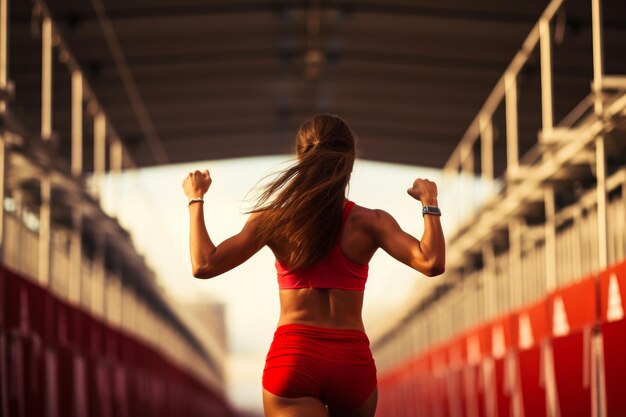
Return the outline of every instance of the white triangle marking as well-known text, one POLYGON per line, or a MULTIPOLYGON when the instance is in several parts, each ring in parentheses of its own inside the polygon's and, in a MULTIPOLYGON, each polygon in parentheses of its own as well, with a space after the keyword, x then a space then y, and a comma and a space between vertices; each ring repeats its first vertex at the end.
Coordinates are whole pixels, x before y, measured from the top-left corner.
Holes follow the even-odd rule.
POLYGON ((553 334, 556 336, 562 336, 567 335, 570 331, 570 329, 563 301, 561 297, 557 296, 554 300, 553 307, 553 334))
POLYGON ((479 362, 481 357, 480 347, 480 343, 476 335, 472 335, 467 338, 467 342, 468 362, 471 364, 475 364, 479 362))
POLYGON ((495 358, 502 358, 506 352, 505 338, 502 326, 498 326, 493 328, 492 333, 492 353, 495 358))
POLYGON ((519 317, 519 346, 524 349, 529 348, 534 344, 534 339, 532 331, 532 327, 530 319, 528 314, 524 314, 519 317))
POLYGON ((609 322, 622 320, 624 317, 624 313, 620 291, 619 285, 616 274, 612 273, 609 280, 608 296, 607 311, 607 320, 609 322))

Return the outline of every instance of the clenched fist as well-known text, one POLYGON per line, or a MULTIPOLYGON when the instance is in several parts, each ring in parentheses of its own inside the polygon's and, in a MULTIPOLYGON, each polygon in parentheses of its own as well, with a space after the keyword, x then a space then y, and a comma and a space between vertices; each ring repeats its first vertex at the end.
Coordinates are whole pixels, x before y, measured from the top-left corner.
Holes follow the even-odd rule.
POLYGON ((197 170, 193 172, 190 172, 184 179, 182 184, 183 190, 188 199, 197 198, 202 198, 209 188, 212 182, 208 169, 202 172, 197 170))
POLYGON ((425 179, 418 178, 414 182, 411 188, 407 189, 407 193, 411 196, 417 200, 421 201, 425 205, 431 205, 436 202, 437 198, 437 188, 436 184, 432 181, 425 179))

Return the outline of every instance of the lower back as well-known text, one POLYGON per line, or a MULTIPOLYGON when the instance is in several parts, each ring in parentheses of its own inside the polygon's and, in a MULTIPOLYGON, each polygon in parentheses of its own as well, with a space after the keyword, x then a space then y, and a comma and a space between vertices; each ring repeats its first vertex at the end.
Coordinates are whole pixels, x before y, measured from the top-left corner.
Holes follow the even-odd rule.
POLYGON ((314 326, 331 328, 364 330, 361 315, 363 300, 363 291, 353 291, 334 289, 303 288, 299 289, 279 290, 281 309, 280 317, 278 325, 289 324, 305 324, 314 326))

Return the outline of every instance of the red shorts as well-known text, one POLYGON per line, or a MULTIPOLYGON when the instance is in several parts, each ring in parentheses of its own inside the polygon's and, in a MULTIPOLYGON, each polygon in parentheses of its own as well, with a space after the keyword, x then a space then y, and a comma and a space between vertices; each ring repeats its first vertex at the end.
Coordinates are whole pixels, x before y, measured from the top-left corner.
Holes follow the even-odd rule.
POLYGON ((275 395, 288 398, 309 397, 318 398, 332 410, 354 410, 364 402, 376 387, 376 366, 369 347, 369 340, 364 332, 357 330, 334 329, 295 324, 289 324, 278 327, 268 353, 263 374, 263 388, 275 395))

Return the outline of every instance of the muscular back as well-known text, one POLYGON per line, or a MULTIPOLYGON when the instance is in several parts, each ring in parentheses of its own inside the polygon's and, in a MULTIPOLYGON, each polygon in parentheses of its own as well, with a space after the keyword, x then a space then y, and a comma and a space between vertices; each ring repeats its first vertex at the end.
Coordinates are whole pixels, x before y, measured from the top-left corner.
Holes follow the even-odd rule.
MULTIPOLYGON (((335 289, 302 288, 280 290, 281 313, 278 325, 290 323, 306 324, 324 327, 357 329, 364 330, 361 315, 363 300, 363 292, 335 289)), ((340 248, 348 259, 359 264, 367 264, 370 260, 378 247, 372 233, 371 224, 376 221, 377 215, 376 211, 355 205, 347 219, 339 241, 340 248)), ((287 249, 286 242, 273 242, 268 244, 280 262, 286 258, 287 249)))

